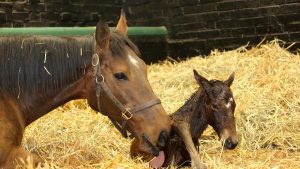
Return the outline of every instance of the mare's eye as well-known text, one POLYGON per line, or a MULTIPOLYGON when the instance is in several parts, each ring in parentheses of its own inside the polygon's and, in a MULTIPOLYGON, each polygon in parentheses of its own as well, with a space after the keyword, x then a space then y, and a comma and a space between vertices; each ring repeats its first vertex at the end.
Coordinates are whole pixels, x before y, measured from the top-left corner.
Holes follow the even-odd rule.
POLYGON ((128 80, 128 77, 122 72, 117 72, 119 73, 115 73, 114 76, 116 79, 121 80, 128 80))

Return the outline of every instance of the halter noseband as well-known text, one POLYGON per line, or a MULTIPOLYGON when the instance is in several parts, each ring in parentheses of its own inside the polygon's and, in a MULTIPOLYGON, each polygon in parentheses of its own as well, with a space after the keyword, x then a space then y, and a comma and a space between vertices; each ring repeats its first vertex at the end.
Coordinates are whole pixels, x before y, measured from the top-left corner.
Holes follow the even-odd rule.
MULTIPOLYGON (((113 94, 106 84, 103 76, 101 73, 100 63, 99 54, 95 53, 92 58, 92 65, 94 69, 93 72, 93 76, 95 80, 96 88, 97 105, 98 111, 102 113, 108 117, 119 131, 122 135, 123 137, 128 138, 126 126, 127 125, 127 121, 131 119, 133 117, 133 113, 137 113, 138 112, 149 108, 155 105, 160 104, 161 104, 161 101, 157 98, 151 100, 142 105, 131 107, 133 108, 126 108, 113 94), (116 120, 112 119, 109 115, 101 111, 100 98, 101 90, 101 88, 108 97, 118 108, 121 112, 123 120, 121 123, 116 120)), ((99 51, 102 53, 102 50, 99 51)))

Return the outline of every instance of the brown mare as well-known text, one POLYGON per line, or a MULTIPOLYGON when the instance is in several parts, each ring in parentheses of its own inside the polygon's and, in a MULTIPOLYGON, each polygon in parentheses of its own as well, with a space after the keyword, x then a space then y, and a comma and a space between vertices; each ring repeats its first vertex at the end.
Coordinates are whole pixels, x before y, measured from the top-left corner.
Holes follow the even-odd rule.
MULTIPOLYGON (((236 131, 234 115, 235 103, 230 87, 234 79, 234 73, 226 81, 214 80, 208 80, 200 75, 194 69, 194 75, 199 87, 197 91, 191 96, 181 108, 171 115, 173 121, 171 137, 168 143, 164 150, 166 157, 161 159, 155 158, 149 163, 154 167, 160 167, 160 165, 168 166, 170 164, 179 166, 192 165, 192 168, 207 168, 203 163, 202 165, 197 152, 197 148, 199 151, 199 144, 198 140, 206 128, 211 125, 217 133, 224 147, 228 149, 234 149, 238 143, 237 133, 236 131)), ((147 160, 154 156, 150 154, 141 153, 134 147, 139 144, 134 140, 131 149, 131 155, 134 156, 142 155, 147 160)))
MULTIPOLYGON (((28 157, 36 159, 35 164, 36 166, 38 161, 42 161, 38 156, 25 151, 20 147, 25 127, 25 123, 22 114, 20 113, 20 109, 17 102, 18 102, 16 98, 11 97, 5 92, 0 90, 0 125, 1 123, 0 140, 0 168, 13 168, 18 163, 15 160, 16 157, 28 157)), ((24 161, 26 161, 29 159, 25 158, 24 161)))
POLYGON ((35 163, 41 162, 40 160, 20 147, 25 127, 50 111, 71 100, 78 99, 87 99, 88 103, 94 110, 99 111, 110 118, 114 124, 125 137, 128 130, 139 142, 138 150, 158 156, 160 150, 166 145, 171 127, 171 120, 153 92, 147 78, 146 64, 140 58, 140 53, 138 49, 127 37, 127 25, 125 16, 122 11, 120 19, 116 28, 116 32, 110 32, 108 25, 103 22, 99 22, 96 28, 95 36, 73 37, 32 36, 22 37, 0 37, 0 60, 1 64, 0 71, 0 89, 8 94, 0 94, 1 109, 0 128, 0 168, 14 168, 16 161, 20 158, 26 159, 30 155, 35 163))

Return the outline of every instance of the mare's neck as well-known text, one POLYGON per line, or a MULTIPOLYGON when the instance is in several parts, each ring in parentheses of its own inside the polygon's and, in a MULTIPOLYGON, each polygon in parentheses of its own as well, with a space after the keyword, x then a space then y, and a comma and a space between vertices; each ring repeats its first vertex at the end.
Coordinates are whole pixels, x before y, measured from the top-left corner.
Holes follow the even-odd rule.
MULTIPOLYGON (((52 51, 52 57, 48 56, 47 59, 56 58, 53 62, 52 60, 47 61, 48 65, 46 65, 49 70, 53 74, 49 75, 45 75, 38 79, 42 90, 39 90, 39 86, 34 81, 35 91, 29 88, 25 88, 21 91, 20 102, 21 110, 24 116, 26 125, 28 125, 45 114, 71 100, 84 98, 83 91, 85 87, 85 78, 87 74, 91 74, 90 68, 91 64, 91 59, 93 52, 93 48, 92 37, 74 37, 69 39, 65 38, 50 40, 46 41, 46 43, 53 44, 55 45, 53 50, 50 45, 47 45, 45 50, 52 51), (60 54, 55 50, 54 49, 60 49, 60 54), (57 63, 61 63, 61 65, 57 67, 57 63)), ((43 72, 43 69, 39 70, 43 72)))
POLYGON ((85 86, 84 79, 82 78, 71 84, 67 87, 61 90, 56 91, 53 93, 45 95, 42 97, 34 97, 36 98, 30 101, 21 101, 22 103, 26 102, 26 104, 21 104, 21 110, 24 116, 25 120, 25 124, 28 125, 32 123, 34 121, 46 114, 58 107, 66 103, 71 100, 79 99, 83 98, 82 90, 83 90, 85 86))

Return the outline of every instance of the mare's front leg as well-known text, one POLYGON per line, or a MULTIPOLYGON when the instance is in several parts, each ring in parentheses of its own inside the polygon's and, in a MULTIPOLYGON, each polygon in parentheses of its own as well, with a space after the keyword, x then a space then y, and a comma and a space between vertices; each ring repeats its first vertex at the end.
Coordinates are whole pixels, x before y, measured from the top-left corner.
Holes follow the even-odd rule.
POLYGON ((192 166, 193 169, 203 169, 207 167, 201 162, 197 151, 193 141, 192 138, 190 130, 189 124, 185 122, 181 122, 179 123, 174 124, 174 128, 176 132, 182 139, 189 154, 191 158, 191 162, 192 166))
POLYGON ((21 142, 23 137, 25 126, 24 118, 20 115, 22 114, 19 110, 17 106, 10 101, 4 100, 0 100, 0 129, 1 127, 0 134, 0 169, 15 169, 18 164, 22 165, 22 161, 25 161, 29 157, 34 166, 37 166, 38 163, 43 162, 38 156, 30 153, 26 151, 21 147, 21 142))
POLYGON ((17 167, 15 166, 24 166, 22 165, 28 166, 26 165, 30 166, 34 167, 34 168, 40 165, 41 166, 43 166, 44 161, 38 156, 34 154, 28 152, 21 147, 20 146, 17 146, 13 147, 7 159, 6 158, 6 163, 4 163, 4 169, 13 169, 17 167))

